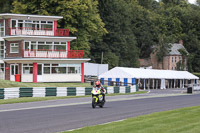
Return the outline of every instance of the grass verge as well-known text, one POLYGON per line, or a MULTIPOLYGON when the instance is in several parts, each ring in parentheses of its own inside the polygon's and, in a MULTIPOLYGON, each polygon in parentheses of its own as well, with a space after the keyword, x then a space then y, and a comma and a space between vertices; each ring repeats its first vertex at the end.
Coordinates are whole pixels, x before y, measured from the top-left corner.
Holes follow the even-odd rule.
MULTIPOLYGON (((2 99, 0 100, 0 104, 9 104, 20 103, 33 102, 40 101, 55 100, 61 99, 74 98, 89 97, 91 97, 91 95, 86 95, 88 96, 66 96, 58 97, 54 96, 48 97, 26 97, 11 99, 2 99)), ((118 93, 114 94, 106 94, 106 96, 110 96, 121 95, 126 95, 139 94, 146 93, 146 91, 140 91, 138 92, 131 93, 121 94, 118 93)))
POLYGON ((27 83, 15 82, 7 80, 0 80, 0 88, 4 88, 17 87, 91 87, 90 83, 27 83))
POLYGON ((62 99, 73 98, 88 97, 86 96, 77 96, 79 97, 75 96, 63 96, 59 97, 53 96, 49 96, 51 97, 24 97, 20 98, 8 99, 2 99, 0 100, 0 104, 10 104, 19 103, 34 102, 40 101, 55 100, 62 99))
MULTIPOLYGON (((197 107, 191 107, 173 110, 171 111, 167 111, 145 115, 128 119, 120 122, 114 122, 109 124, 86 127, 85 127, 79 130, 70 131, 70 133, 93 133, 95 130, 95 133, 146 133, 199 133, 200 131, 200 120, 199 122, 200 116, 200 106, 195 106, 197 107)), ((69 133, 67 132, 62 132, 65 133, 69 133)))

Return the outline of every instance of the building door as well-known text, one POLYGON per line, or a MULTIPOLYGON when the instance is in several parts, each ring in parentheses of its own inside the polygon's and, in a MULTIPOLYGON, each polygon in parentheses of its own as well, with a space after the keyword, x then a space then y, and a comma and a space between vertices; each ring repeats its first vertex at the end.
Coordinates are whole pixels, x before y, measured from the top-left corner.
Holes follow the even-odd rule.
POLYGON ((15 75, 18 74, 19 74, 19 69, 18 64, 11 64, 10 67, 10 79, 11 81, 15 81, 15 75))
POLYGON ((42 69, 42 64, 38 64, 37 67, 37 80, 38 82, 42 82, 42 76, 43 72, 42 69))
POLYGON ((4 64, 2 64, 4 63, 0 64, 0 79, 4 79, 4 64))
POLYGON ((13 19, 11 21, 11 28, 13 29, 17 27, 17 21, 13 19))

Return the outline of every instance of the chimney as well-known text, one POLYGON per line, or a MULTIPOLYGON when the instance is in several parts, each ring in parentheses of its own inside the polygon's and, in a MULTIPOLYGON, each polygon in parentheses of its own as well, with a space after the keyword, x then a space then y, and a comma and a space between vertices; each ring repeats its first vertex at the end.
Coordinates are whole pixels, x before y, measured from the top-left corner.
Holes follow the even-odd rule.
POLYGON ((179 44, 183 45, 183 40, 179 40, 179 44))

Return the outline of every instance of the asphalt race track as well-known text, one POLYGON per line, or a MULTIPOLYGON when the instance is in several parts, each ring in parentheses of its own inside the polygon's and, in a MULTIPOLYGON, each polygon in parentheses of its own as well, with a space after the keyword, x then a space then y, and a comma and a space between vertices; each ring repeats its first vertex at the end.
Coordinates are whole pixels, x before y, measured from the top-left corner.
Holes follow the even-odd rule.
POLYGON ((0 105, 0 132, 3 133, 47 133, 64 131, 79 128, 86 126, 100 124, 125 119, 131 117, 157 112, 179 108, 200 105, 200 94, 190 95, 179 95, 175 96, 169 95, 170 96, 159 97, 152 95, 145 94, 140 96, 136 95, 119 96, 111 97, 107 97, 107 102, 104 108, 98 108, 92 109, 91 104, 91 98, 68 99, 62 100, 39 102, 28 103, 20 104, 0 105))

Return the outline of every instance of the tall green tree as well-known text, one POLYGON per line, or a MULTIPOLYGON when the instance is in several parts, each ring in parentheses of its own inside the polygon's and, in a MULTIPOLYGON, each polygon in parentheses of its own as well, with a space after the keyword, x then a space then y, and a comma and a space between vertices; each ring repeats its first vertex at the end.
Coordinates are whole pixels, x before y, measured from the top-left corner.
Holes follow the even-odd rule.
POLYGON ((10 12, 13 8, 12 4, 14 0, 1 0, 0 3, 0 13, 10 13, 10 12))
POLYGON ((147 58, 149 57, 151 52, 152 52, 152 46, 157 44, 158 41, 159 29, 157 25, 157 17, 159 16, 152 11, 151 11, 143 7, 136 1, 132 0, 129 5, 130 5, 131 11, 131 25, 130 27, 132 31, 136 38, 137 44, 138 49, 139 47, 139 57, 142 58, 147 58))
POLYGON ((166 4, 171 5, 169 6, 176 5, 187 4, 188 2, 188 0, 160 0, 166 4))
MULTIPOLYGON (((131 20, 132 15, 131 8, 128 4, 130 3, 124 0, 114 0, 116 1, 110 0, 99 0, 99 8, 101 17, 103 21, 106 25, 106 29, 108 30, 108 34, 105 35, 100 43, 99 43, 91 49, 95 55, 93 56, 100 55, 101 55, 102 51, 105 53, 104 60, 103 64, 104 63, 109 63, 109 64, 111 68, 117 66, 128 66, 133 67, 138 66, 138 60, 137 62, 138 56, 138 49, 136 45, 136 39, 131 28, 132 25, 131 20), (119 60, 117 61, 113 60, 113 58, 119 60)), ((100 60, 96 60, 93 62, 100 62, 100 60)))
POLYGON ((62 16, 65 18, 58 22, 59 26, 65 28, 70 29, 71 33, 71 36, 76 36, 77 40, 73 41, 71 47, 72 45, 72 49, 80 49, 85 50, 86 57, 87 55, 88 57, 90 53, 90 49, 91 41, 99 41, 103 35, 107 32, 101 19, 99 15, 98 6, 98 1, 96 0, 43 0, 31 0, 33 1, 25 0, 15 0, 13 3, 14 9, 11 11, 14 13, 35 14, 46 15, 51 15, 62 16))
POLYGON ((196 3, 199 7, 200 5, 200 0, 196 0, 196 3))

